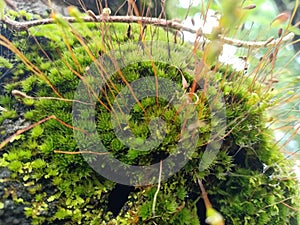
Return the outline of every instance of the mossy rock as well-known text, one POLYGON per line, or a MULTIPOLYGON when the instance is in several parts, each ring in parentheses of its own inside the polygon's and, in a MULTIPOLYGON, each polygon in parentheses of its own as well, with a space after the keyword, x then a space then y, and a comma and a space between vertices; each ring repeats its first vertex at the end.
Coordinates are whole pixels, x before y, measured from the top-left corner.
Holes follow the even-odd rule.
MULTIPOLYGON (((145 45, 138 25, 130 25, 131 35, 128 35, 129 25, 112 23, 95 24, 91 23, 80 23, 69 25, 60 20, 58 24, 41 26, 30 29, 30 40, 36 39, 40 44, 33 42, 29 45, 27 34, 15 43, 35 66, 36 75, 30 70, 29 65, 18 64, 18 81, 6 86, 8 97, 12 89, 18 89, 35 98, 30 100, 22 99, 16 106, 23 105, 26 111, 23 117, 32 124, 53 115, 61 121, 50 119, 21 134, 1 151, 0 166, 10 170, 10 178, 3 180, 7 185, 2 201, 12 198, 15 203, 23 206, 25 214, 33 224, 204 224, 205 210, 199 187, 196 182, 196 175, 202 179, 214 207, 224 215, 227 224, 296 224, 295 211, 287 206, 297 207, 296 199, 299 195, 295 179, 290 179, 290 167, 275 143, 272 132, 266 125, 266 112, 272 103, 272 93, 267 91, 263 85, 253 81, 251 77, 219 65, 203 65, 204 74, 200 74, 197 87, 193 87, 195 63, 203 56, 200 49, 193 55, 193 46, 173 44, 174 36, 161 28, 149 27, 145 28, 145 45), (193 153, 180 156, 188 160, 179 171, 162 181, 155 207, 155 217, 152 210, 157 185, 126 187, 106 179, 104 175, 93 170, 90 165, 101 156, 94 154, 60 154, 53 151, 76 153, 84 149, 100 153, 108 152, 121 162, 136 166, 148 166, 164 160, 173 154, 180 154, 176 147, 182 142, 186 143, 185 149, 191 145, 182 139, 193 141, 191 131, 185 133, 189 137, 181 136, 183 119, 176 107, 160 96, 184 98, 197 112, 196 116, 200 123, 190 130, 196 131, 199 137, 195 143, 193 153), (119 106, 134 105, 130 110, 131 117, 123 120, 129 123, 127 128, 135 137, 128 143, 120 141, 114 129, 116 125, 111 113, 116 97, 129 99, 133 93, 128 84, 142 78, 160 81, 152 87, 150 81, 140 88, 141 94, 160 85, 163 78, 172 82, 175 86, 173 92, 165 91, 160 93, 159 97, 151 95, 133 103, 119 100, 119 106), (218 153, 211 163, 199 169, 201 161, 211 137, 211 135, 215 113, 224 110, 227 125, 223 127, 222 144, 218 153), (91 124, 79 119, 74 130, 69 127, 74 119, 74 104, 81 115, 89 117, 90 110, 78 107, 82 102, 66 101, 75 97, 78 100, 87 100, 95 109, 95 121, 91 124), (80 82, 85 84, 88 90, 98 90, 97 85, 101 84, 102 88, 99 95, 93 96, 93 91, 88 98, 78 98, 78 86, 80 82), (162 137, 161 142, 149 151, 139 151, 153 133, 162 137), (98 149, 86 133, 93 124, 105 149, 98 149), (149 122, 158 117, 164 118, 167 133, 163 136, 154 122, 149 129, 149 122), (223 96, 224 104, 216 104, 217 111, 213 111, 210 106, 221 92, 223 96), (106 75, 111 74, 110 78, 99 82, 90 73, 106 75), (98 67, 106 63, 112 65, 115 70, 103 72, 98 67), (14 182, 18 182, 23 195, 13 188, 14 182), (82 139, 86 138, 84 144, 76 142, 77 135, 82 135, 82 139), (183 90, 183 76, 189 87, 183 90), (127 58, 132 64, 120 66, 127 58), (52 99, 38 97, 53 97, 52 99), (119 95, 127 87, 126 91, 119 95)), ((7 117, 4 112, 0 119, 2 123, 7 117)), ((123 115, 120 110, 116 116, 121 120, 123 115)), ((102 167, 109 167, 109 158, 102 167)), ((142 181, 143 177, 134 178, 133 181, 142 181)), ((158 180, 158 173, 153 174, 153 179, 158 180)), ((15 108, 7 103, 2 107, 15 108)), ((185 126, 187 130, 192 127, 192 123, 185 126)), ((127 135, 123 126, 123 135, 127 135)))

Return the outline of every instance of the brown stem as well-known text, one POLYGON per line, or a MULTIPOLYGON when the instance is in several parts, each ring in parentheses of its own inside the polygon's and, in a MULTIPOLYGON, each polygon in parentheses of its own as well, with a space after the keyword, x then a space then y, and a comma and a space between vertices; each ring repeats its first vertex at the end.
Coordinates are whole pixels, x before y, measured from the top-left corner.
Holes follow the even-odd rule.
POLYGON ((207 193, 202 183, 202 182, 198 176, 197 175, 197 180, 201 191, 202 193, 202 195, 206 209, 211 208, 212 208, 212 206, 208 198, 207 193))

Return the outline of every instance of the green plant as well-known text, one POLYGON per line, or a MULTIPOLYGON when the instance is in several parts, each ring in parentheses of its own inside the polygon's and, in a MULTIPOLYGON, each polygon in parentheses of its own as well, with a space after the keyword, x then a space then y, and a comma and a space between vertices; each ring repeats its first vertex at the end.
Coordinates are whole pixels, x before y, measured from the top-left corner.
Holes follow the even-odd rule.
MULTIPOLYGON (((225 218, 227 224, 289 224, 295 217, 296 212, 290 208, 298 206, 294 199, 299 198, 295 180, 291 178, 290 169, 266 122, 266 110, 274 105, 275 94, 259 80, 267 79, 266 72, 263 68, 268 60, 266 56, 259 65, 262 69, 247 75, 220 64, 217 60, 221 45, 219 41, 212 39, 212 43, 218 45, 216 49, 210 45, 203 51, 200 47, 186 44, 182 46, 173 45, 172 41, 176 39, 176 34, 154 26, 141 29, 140 25, 105 22, 99 23, 78 21, 74 24, 68 23, 57 15, 53 17, 56 23, 29 28, 29 32, 36 37, 36 45, 23 45, 23 53, 15 51, 25 64, 19 64, 18 75, 25 73, 24 78, 17 86, 29 96, 35 96, 35 99, 25 99, 32 109, 25 113, 25 118, 35 126, 27 132, 23 132, 7 145, 0 161, 1 167, 7 167, 13 172, 12 177, 18 181, 30 196, 30 200, 24 198, 25 213, 34 224, 53 223, 78 224, 202 224, 204 218, 198 215, 205 211, 200 199, 201 194, 195 178, 200 177, 210 196, 212 204, 225 218), (129 97, 148 91, 153 87, 149 81, 133 94, 130 90, 120 92, 132 82, 141 78, 168 78, 174 82, 179 91, 171 92, 173 96, 188 97, 187 102, 194 103, 199 123, 190 125, 195 126, 199 134, 195 150, 189 157, 188 163, 177 173, 168 179, 159 182, 159 188, 155 185, 136 187, 118 216, 114 216, 109 211, 109 196, 116 185, 92 170, 88 163, 94 160, 92 149, 88 138, 85 144, 91 158, 81 155, 73 133, 79 127, 72 127, 72 105, 75 91, 80 81, 85 81, 89 90, 96 84, 95 77, 83 76, 94 69, 89 66, 93 63, 103 67, 96 59, 107 56, 111 63, 120 63, 126 57, 136 62, 112 72, 113 76, 104 83, 104 91, 97 96, 96 113, 96 122, 98 134, 107 151, 121 161, 131 165, 148 165, 159 162, 175 152, 177 144, 182 141, 180 122, 187 118, 181 118, 177 109, 185 105, 178 104, 177 108, 164 99, 156 96, 146 97, 135 102, 130 112, 130 117, 119 110, 116 119, 128 121, 124 129, 130 130, 135 136, 126 143, 119 140, 113 129, 117 121, 112 121, 112 106, 119 94, 126 99, 117 106, 127 106, 129 97), (224 131, 222 146, 215 159, 201 171, 199 167, 206 147, 209 143, 211 129, 222 122, 213 120, 214 113, 209 104, 217 98, 210 99, 207 93, 215 97, 222 93, 224 98, 224 105, 216 101, 216 110, 225 107, 227 126, 219 128, 224 131), (152 131, 162 142, 150 151, 140 151, 152 131), (143 40, 153 41, 164 41, 173 47, 163 52, 160 45, 142 45, 143 40), (157 122, 150 125, 150 121, 158 117, 163 118, 166 123, 166 136, 163 135, 157 122), (167 57, 174 57, 172 63, 151 60, 152 56, 167 57), (182 47, 191 55, 175 58, 182 47), (118 49, 123 43, 127 49, 125 56, 118 49), (201 87, 194 86, 196 82, 210 85, 201 87), (109 55, 115 49, 116 59, 109 55), (147 60, 139 62, 143 55, 147 60), (196 71, 190 68, 196 64, 196 71), (151 50, 146 54, 147 46, 151 50), (40 51, 39 44, 45 52, 40 51)), ((81 129, 79 133, 84 140, 87 131, 92 127, 92 122, 78 121, 81 129)), ((221 35, 233 32, 224 21, 237 19, 231 16, 223 20, 224 26, 218 29, 221 35)), ((0 120, 17 117, 16 111, 2 113, 0 120)), ((85 118, 91 113, 83 107, 80 112, 85 118)), ((241 10, 236 5, 232 4, 233 10, 241 10)), ((7 85, 6 90, 11 91, 13 85, 7 85)), ((72 14, 79 20, 79 15, 76 11, 72 14)), ((7 102, 7 98, 3 96, 2 101, 7 102)), ((20 40, 18 46, 25 41, 20 40)))

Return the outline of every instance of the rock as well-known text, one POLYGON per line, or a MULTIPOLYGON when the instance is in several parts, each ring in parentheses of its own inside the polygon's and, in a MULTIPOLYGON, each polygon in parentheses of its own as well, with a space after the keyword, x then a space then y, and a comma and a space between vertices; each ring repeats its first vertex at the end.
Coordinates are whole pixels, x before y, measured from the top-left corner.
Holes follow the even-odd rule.
POLYGON ((0 179, 2 179, 9 178, 11 174, 11 171, 4 167, 5 168, 0 168, 0 179))

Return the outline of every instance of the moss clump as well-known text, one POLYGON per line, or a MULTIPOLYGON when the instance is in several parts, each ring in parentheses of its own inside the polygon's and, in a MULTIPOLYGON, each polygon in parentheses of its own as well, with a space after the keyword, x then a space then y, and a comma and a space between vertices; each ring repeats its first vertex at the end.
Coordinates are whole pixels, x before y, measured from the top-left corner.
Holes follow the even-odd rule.
MULTIPOLYGON (((216 108, 226 107, 227 126, 219 128, 224 130, 223 143, 219 152, 211 164, 203 170, 199 170, 199 165, 209 141, 211 128, 219 124, 212 124, 214 115, 209 105, 213 100, 206 96, 205 85, 196 88, 192 97, 184 100, 192 104, 194 98, 200 98, 194 106, 199 124, 187 124, 186 129, 193 125, 199 134, 194 153, 184 156, 190 160, 178 173, 161 183, 161 187, 156 203, 154 217, 152 207, 157 186, 136 187, 129 195, 128 200, 117 217, 109 211, 109 196, 116 184, 95 173, 88 163, 96 159, 91 155, 86 157, 78 154, 55 154, 54 150, 73 152, 77 152, 85 146, 77 146, 73 132, 66 124, 72 125, 72 101, 41 98, 32 102, 24 116, 33 123, 53 114, 64 123, 51 119, 22 134, 18 139, 6 146, 0 161, 0 166, 9 168, 12 172, 11 177, 22 184, 22 188, 30 197, 17 196, 14 201, 25 206, 25 215, 31 219, 32 224, 154 224, 203 224, 205 211, 200 192, 195 180, 195 174, 204 179, 213 206, 224 215, 227 224, 290 224, 295 215, 294 211, 284 206, 281 202, 294 206, 293 198, 297 195, 295 180, 284 179, 288 174, 289 168, 278 148, 273 144, 272 135, 265 125, 265 111, 270 105, 271 94, 265 92, 263 86, 252 82, 252 78, 230 70, 225 70, 216 66, 213 70, 207 69, 205 74, 198 80, 200 84, 210 83, 209 91, 214 97, 223 92, 225 106, 216 104, 216 108)), ((175 83, 175 92, 165 92, 182 99, 185 93, 182 89, 182 75, 190 86, 185 92, 191 92, 195 78, 192 68, 196 60, 191 53, 191 47, 174 45, 170 53, 173 58, 169 62, 153 61, 148 58, 166 58, 167 52, 156 46, 147 51, 139 41, 139 26, 132 26, 133 40, 125 36, 129 25, 80 23, 72 25, 47 25, 36 28, 30 31, 41 40, 42 47, 46 52, 37 51, 37 45, 26 45, 26 55, 39 69, 38 74, 33 74, 24 66, 20 64, 20 70, 26 71, 26 78, 15 84, 29 95, 37 97, 60 97, 64 99, 73 99, 79 82, 86 81, 87 86, 94 85, 94 77, 85 76, 87 71, 102 71, 96 67, 90 68, 90 64, 101 65, 101 60, 124 43, 125 56, 123 52, 115 51, 115 60, 105 62, 118 65, 127 58, 136 63, 110 71, 113 75, 103 83, 103 89, 97 97, 96 114, 96 128, 105 149, 121 161, 131 165, 149 165, 158 162, 175 153, 179 154, 176 147, 186 137, 181 137, 182 127, 180 123, 185 120, 178 113, 179 104, 177 108, 164 99, 156 96, 145 97, 136 102, 117 101, 119 106, 134 105, 129 111, 131 117, 124 120, 129 123, 121 129, 130 131, 135 135, 131 143, 121 142, 114 130, 117 121, 111 120, 113 104, 120 93, 126 99, 133 95, 130 89, 121 92, 129 83, 141 78, 158 79, 167 78, 175 83), (150 151, 139 151, 153 132, 162 141, 150 151), (156 123, 150 124, 157 117, 164 118, 166 131, 165 137, 156 123), (183 47, 186 51, 185 60, 176 57, 183 47), (141 61, 141 53, 145 59, 141 61)), ((163 29, 154 28, 160 41, 166 41, 168 37, 163 29)), ((152 88, 149 81, 139 91, 143 93, 152 88)), ((81 128, 88 130, 92 124, 79 122, 81 128)), ((80 108, 81 115, 89 116, 90 111, 80 108)), ((116 118, 121 119, 127 115, 119 111, 116 118)), ((89 151, 92 145, 87 141, 86 147, 89 151)), ((4 120, 8 115, 1 115, 0 121, 4 120)), ((6 98, 2 97, 2 102, 6 103, 6 98)), ((9 197, 3 195, 2 200, 9 197)))

